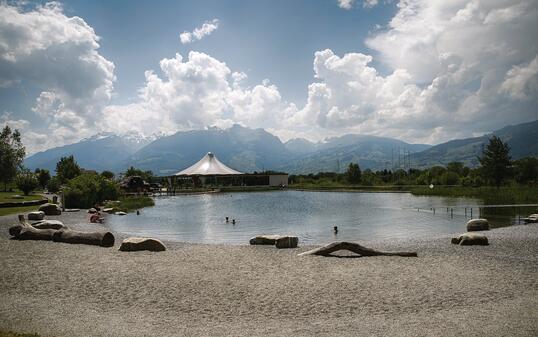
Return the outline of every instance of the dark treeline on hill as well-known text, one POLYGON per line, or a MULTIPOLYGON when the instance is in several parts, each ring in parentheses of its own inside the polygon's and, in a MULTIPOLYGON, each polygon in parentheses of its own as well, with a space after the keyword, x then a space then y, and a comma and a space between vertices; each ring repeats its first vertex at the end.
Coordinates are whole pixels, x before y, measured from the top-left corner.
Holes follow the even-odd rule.
POLYGON ((436 166, 446 166, 452 162, 461 162, 472 169, 479 166, 478 158, 491 136, 496 135, 510 146, 512 158, 516 160, 528 156, 538 156, 538 121, 508 127, 495 131, 491 134, 473 138, 455 140, 434 146, 419 144, 411 144, 392 138, 350 134, 327 139, 321 142, 314 143, 304 139, 293 139, 284 143, 278 138, 263 129, 253 129, 236 125, 228 129, 209 128, 205 130, 184 131, 150 141, 139 137, 102 134, 83 141, 34 154, 24 160, 24 165, 32 170, 39 168, 54 171, 56 164, 61 157, 74 156, 83 168, 99 171, 107 170, 117 174, 126 170, 131 166, 146 171, 151 171, 157 176, 165 176, 173 174, 193 164, 208 152, 214 152, 224 164, 242 172, 249 172, 270 170, 283 171, 293 174, 305 174, 321 172, 334 172, 343 173, 350 163, 358 163, 363 170, 369 169, 373 171, 423 169, 436 166))
POLYGON ((392 186, 437 185, 470 187, 493 186, 498 187, 513 184, 538 187, 538 157, 526 157, 516 160, 511 160, 510 147, 498 137, 492 136, 477 160, 481 166, 472 169, 461 162, 451 162, 444 166, 435 166, 425 169, 372 170, 368 169, 362 171, 358 164, 351 162, 344 173, 322 172, 316 174, 290 175, 290 185, 301 188, 317 188, 356 186, 366 187, 373 186, 392 186))

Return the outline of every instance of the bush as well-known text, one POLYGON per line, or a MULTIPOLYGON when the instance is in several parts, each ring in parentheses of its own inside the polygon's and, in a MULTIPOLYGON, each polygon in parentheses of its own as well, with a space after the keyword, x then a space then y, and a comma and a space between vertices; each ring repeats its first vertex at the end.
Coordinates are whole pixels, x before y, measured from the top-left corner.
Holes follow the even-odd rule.
POLYGON ((31 172, 27 170, 18 174, 16 178, 16 184, 18 188, 22 191, 23 191, 24 195, 27 195, 39 186, 39 183, 35 175, 31 172))
POLYGON ((95 173, 84 173, 70 181, 64 191, 64 195, 66 207, 71 208, 91 208, 97 203, 107 200, 117 199, 120 193, 117 185, 113 182, 95 173))

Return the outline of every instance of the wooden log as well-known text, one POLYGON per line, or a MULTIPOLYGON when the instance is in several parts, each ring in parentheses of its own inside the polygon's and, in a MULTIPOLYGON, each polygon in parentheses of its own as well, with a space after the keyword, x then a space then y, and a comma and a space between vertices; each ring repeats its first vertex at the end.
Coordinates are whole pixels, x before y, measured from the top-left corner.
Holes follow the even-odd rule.
POLYGON ((54 233, 57 231, 53 229, 38 229, 32 226, 24 220, 24 215, 19 215, 19 224, 9 228, 9 234, 16 239, 21 240, 45 240, 52 241, 54 233))
POLYGON ((103 247, 110 247, 114 246, 114 235, 110 232, 82 232, 70 230, 59 230, 54 233, 53 238, 53 242, 61 242, 74 244, 78 244, 97 245, 103 247))
POLYGON ((20 240, 47 240, 57 242, 61 242, 79 244, 97 245, 103 247, 112 247, 114 244, 114 237, 112 233, 108 232, 84 232, 74 231, 67 229, 56 230, 54 229, 39 229, 34 227, 24 220, 24 215, 19 215, 19 224, 11 227, 9 230, 10 235, 15 239, 20 240))
POLYGON ((330 256, 331 253, 341 250, 347 250, 362 256, 392 256, 413 257, 417 257, 417 252, 389 252, 379 251, 369 248, 363 246, 356 243, 348 242, 334 242, 334 243, 299 254, 299 256, 310 255, 330 256))

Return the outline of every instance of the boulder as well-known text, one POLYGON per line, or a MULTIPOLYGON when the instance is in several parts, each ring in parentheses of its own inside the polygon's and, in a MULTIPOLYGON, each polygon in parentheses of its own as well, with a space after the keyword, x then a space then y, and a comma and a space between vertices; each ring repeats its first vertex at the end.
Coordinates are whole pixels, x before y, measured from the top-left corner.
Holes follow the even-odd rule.
POLYGON ((49 203, 45 203, 47 204, 44 204, 39 207, 39 211, 43 211, 45 215, 59 215, 61 214, 61 210, 59 206, 55 204, 49 203))
POLYGON ((463 234, 462 234, 457 237, 452 238, 451 242, 452 244, 467 245, 489 245, 488 239, 485 235, 477 233, 465 233, 463 234))
POLYGON ((68 227, 58 220, 43 220, 41 221, 35 222, 31 224, 34 228, 41 229, 52 229, 56 230, 63 229, 67 229, 68 227))
POLYGON ((472 219, 467 222, 467 231, 478 231, 489 230, 489 223, 487 219, 472 219))
POLYGON ((46 214, 42 211, 34 211, 36 212, 32 212, 28 213, 27 218, 29 220, 34 220, 32 221, 39 220, 43 220, 45 215, 46 214))
POLYGON ((88 209, 87 213, 92 214, 99 212, 96 210, 98 209, 93 208, 89 208, 91 209, 88 209))
POLYGON ((524 223, 537 223, 538 221, 538 214, 532 214, 522 220, 524 220, 524 223))
POLYGON ((128 213, 121 211, 117 211, 119 212, 115 212, 115 215, 119 215, 122 216, 127 214, 128 213))
POLYGON ((80 210, 81 209, 74 208, 72 209, 65 209, 64 212, 79 212, 80 210))
POLYGON ((250 239, 250 241, 249 241, 251 245, 275 245, 277 240, 278 239, 282 237, 279 235, 261 235, 250 239))
POLYGON ((135 237, 131 237, 123 240, 123 241, 119 249, 121 251, 145 251, 143 250, 152 251, 165 251, 166 249, 164 245, 160 240, 152 238, 135 237))
POLYGON ((298 237, 292 236, 284 236, 277 238, 275 244, 276 248, 297 248, 298 242, 298 237))
POLYGON ((103 212, 110 213, 114 211, 114 208, 103 208, 103 210, 102 208, 103 212))

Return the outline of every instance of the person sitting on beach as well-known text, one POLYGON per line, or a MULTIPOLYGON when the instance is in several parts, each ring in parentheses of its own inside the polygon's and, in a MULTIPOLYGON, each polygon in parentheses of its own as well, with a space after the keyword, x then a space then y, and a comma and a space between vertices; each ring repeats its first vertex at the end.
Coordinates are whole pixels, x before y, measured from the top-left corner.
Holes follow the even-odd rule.
POLYGON ((104 219, 99 213, 95 213, 90 215, 90 222, 93 223, 102 223, 104 219))

